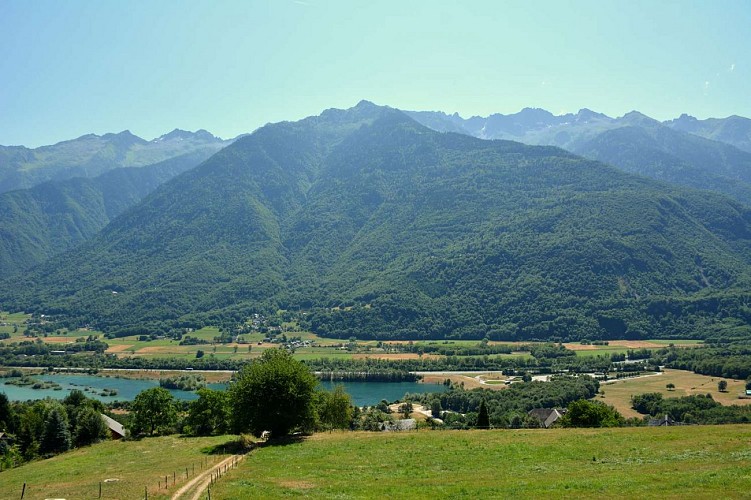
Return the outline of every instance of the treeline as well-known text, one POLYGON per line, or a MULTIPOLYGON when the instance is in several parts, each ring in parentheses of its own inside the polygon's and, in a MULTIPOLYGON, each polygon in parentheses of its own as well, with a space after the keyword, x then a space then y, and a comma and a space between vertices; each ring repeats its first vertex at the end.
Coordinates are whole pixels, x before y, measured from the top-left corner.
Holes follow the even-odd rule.
POLYGON ((238 370, 244 362, 239 360, 219 359, 210 355, 197 359, 187 359, 171 357, 157 358, 131 357, 119 357, 112 355, 94 353, 87 356, 78 356, 69 354, 49 355, 50 349, 40 349, 38 354, 36 353, 37 343, 32 347, 25 347, 19 351, 16 347, 0 347, 0 365, 16 367, 51 367, 93 369, 109 368, 126 369, 141 369, 148 370, 153 369, 176 370, 192 369, 201 370, 238 370), (31 349, 31 354, 26 354, 26 349, 31 349))
POLYGON ((528 415, 529 411, 536 408, 564 408, 574 401, 593 398, 599 389, 599 383, 591 377, 555 376, 548 382, 534 382, 516 383, 501 391, 489 391, 481 389, 467 390, 454 385, 449 392, 417 395, 407 395, 407 399, 420 403, 431 409, 434 415, 442 418, 450 428, 467 428, 475 425, 481 404, 486 404, 490 426, 503 428, 540 427, 540 421, 528 415))
POLYGON ((315 373, 320 380, 329 381, 343 381, 366 382, 414 382, 420 379, 420 376, 406 371, 393 369, 381 369, 369 371, 319 371, 315 373))
POLYGON ((703 395, 699 394, 674 398, 664 398, 662 393, 647 393, 639 395, 632 396, 632 407, 641 414, 654 417, 661 417, 668 416, 676 421, 688 424, 718 424, 747 423, 751 422, 751 406, 731 405, 723 405, 715 401, 710 394, 703 395))
POLYGON ((108 437, 108 429, 101 415, 106 410, 101 402, 86 397, 82 391, 74 390, 61 401, 49 399, 25 402, 10 402, 4 393, 0 393, 0 431, 7 433, 6 439, 0 440, 0 468, 10 468, 40 457, 48 457, 81 446, 89 445, 108 437))
POLYGON ((747 344, 730 344, 723 346, 714 346, 692 349, 672 349, 667 352, 663 352, 665 367, 686 370, 705 375, 734 379, 745 379, 751 376, 751 346, 747 344))

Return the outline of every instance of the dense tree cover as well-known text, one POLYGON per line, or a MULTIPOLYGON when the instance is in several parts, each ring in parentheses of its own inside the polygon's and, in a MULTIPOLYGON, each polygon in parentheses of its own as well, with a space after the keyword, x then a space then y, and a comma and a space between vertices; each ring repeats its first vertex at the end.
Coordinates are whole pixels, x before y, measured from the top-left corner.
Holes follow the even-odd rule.
POLYGON ((751 376, 751 346, 744 343, 722 345, 696 349, 673 349, 661 351, 662 359, 666 367, 686 370, 705 375, 735 379, 745 379, 751 376))
POLYGON ((656 417, 668 416, 679 422, 695 424, 713 424, 746 423, 751 422, 751 406, 731 405, 725 406, 713 400, 711 394, 686 396, 675 398, 665 398, 659 393, 646 393, 632 396, 632 407, 640 413, 656 417))
POLYGON ((81 390, 74 390, 61 401, 47 399, 43 400, 11 403, 4 394, 0 392, 0 430, 9 434, 11 438, 8 444, 3 444, 0 448, 0 462, 2 468, 13 467, 42 456, 49 456, 66 451, 74 447, 89 445, 108 437, 107 428, 101 415, 105 411, 101 402, 86 398, 81 390))
POLYGON ((204 149, 141 168, 121 168, 110 171, 94 178, 77 178, 60 181, 50 181, 29 189, 0 193, 0 262, 0 274, 10 275, 30 268, 92 237, 118 215, 137 203, 161 184, 180 173, 198 165, 216 151, 213 147, 204 149))
POLYGON ((299 122, 270 125, 222 150, 202 165, 165 184, 89 242, 44 264, 25 277, 0 283, 0 303, 9 308, 47 314, 59 326, 89 325, 113 335, 170 334, 209 324, 241 325, 256 311, 301 310, 302 324, 320 335, 340 338, 379 339, 603 340, 617 338, 695 338, 728 333, 749 335, 751 268, 751 210, 722 196, 666 186, 550 147, 534 147, 503 141, 481 141, 467 136, 431 132, 397 111, 364 103, 348 111, 332 111, 299 122))

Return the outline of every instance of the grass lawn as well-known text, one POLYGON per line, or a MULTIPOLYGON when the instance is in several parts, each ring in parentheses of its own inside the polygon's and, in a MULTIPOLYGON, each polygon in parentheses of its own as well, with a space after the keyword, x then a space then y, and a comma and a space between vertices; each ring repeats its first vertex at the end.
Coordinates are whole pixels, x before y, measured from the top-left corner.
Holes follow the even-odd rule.
POLYGON ((751 404, 751 399, 739 399, 738 395, 745 391, 745 381, 726 379, 728 386, 727 392, 721 393, 718 389, 718 383, 722 378, 696 374, 690 371, 667 369, 660 375, 621 380, 601 385, 601 389, 605 394, 605 398, 597 398, 602 401, 613 406, 626 417, 642 417, 639 413, 632 409, 630 400, 632 395, 654 392, 662 393, 666 397, 677 397, 695 394, 703 394, 710 393, 715 400, 724 405, 736 404, 740 405, 751 404), (665 386, 672 382, 676 388, 669 392, 665 386))
POLYGON ((751 425, 654 428, 464 431, 427 431, 400 433, 344 433, 318 434, 301 442, 280 446, 267 446, 251 453, 238 469, 231 471, 212 488, 211 497, 215 499, 273 498, 291 497, 327 498, 565 498, 748 498, 751 473, 751 425))
POLYGON ((214 464, 229 456, 221 453, 208 453, 208 449, 232 441, 234 436, 225 436, 205 438, 182 438, 173 436, 144 439, 140 441, 109 441, 63 454, 50 459, 34 462, 0 473, 0 499, 20 498, 23 484, 27 483, 25 499, 63 498, 98 498, 99 485, 102 481, 102 499, 144 499, 144 489, 148 488, 150 498, 168 498, 178 488, 200 472, 202 466, 214 464), (168 476, 169 488, 164 490, 164 476, 168 476), (185 468, 188 468, 189 479, 185 478, 185 468), (175 472, 176 485, 171 484, 175 472), (105 482, 109 478, 117 481, 105 482))

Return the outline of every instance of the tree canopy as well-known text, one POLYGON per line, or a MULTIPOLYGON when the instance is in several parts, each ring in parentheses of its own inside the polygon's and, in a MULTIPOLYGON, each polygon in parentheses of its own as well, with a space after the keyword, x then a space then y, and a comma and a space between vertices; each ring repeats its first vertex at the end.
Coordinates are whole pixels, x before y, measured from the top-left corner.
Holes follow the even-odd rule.
POLYGON ((273 436, 284 436, 297 429, 313 426, 314 420, 314 394, 318 381, 305 365, 295 359, 284 349, 268 349, 259 359, 244 366, 229 389, 233 426, 236 432, 249 432, 258 437, 265 431, 270 431, 273 436))
POLYGON ((143 433, 151 435, 157 432, 165 432, 172 429, 177 419, 177 411, 174 398, 168 390, 160 387, 155 387, 141 392, 135 398, 132 405, 133 418, 132 423, 132 429, 136 434, 143 433))

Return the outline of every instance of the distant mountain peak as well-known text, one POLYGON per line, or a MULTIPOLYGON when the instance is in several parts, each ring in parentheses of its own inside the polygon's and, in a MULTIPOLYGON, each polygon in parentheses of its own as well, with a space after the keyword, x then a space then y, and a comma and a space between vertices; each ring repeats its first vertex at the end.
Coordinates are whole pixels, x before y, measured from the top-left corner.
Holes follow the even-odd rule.
POLYGON ((622 117, 617 120, 628 125, 651 125, 649 126, 658 125, 662 125, 660 122, 638 111, 634 110, 627 113, 622 117))
POLYGON ((196 139, 210 141, 219 139, 204 129, 200 129, 195 132, 186 131, 181 129, 175 128, 174 130, 157 138, 152 142, 173 141, 179 141, 183 140, 196 139))
POLYGON ((355 109, 368 108, 377 108, 381 107, 377 105, 370 101, 364 99, 359 101, 355 107, 355 109))
POLYGON ((602 113, 596 112, 587 108, 581 108, 576 114, 575 118, 577 122, 586 122, 595 119, 605 119, 610 120, 610 117, 602 113))

